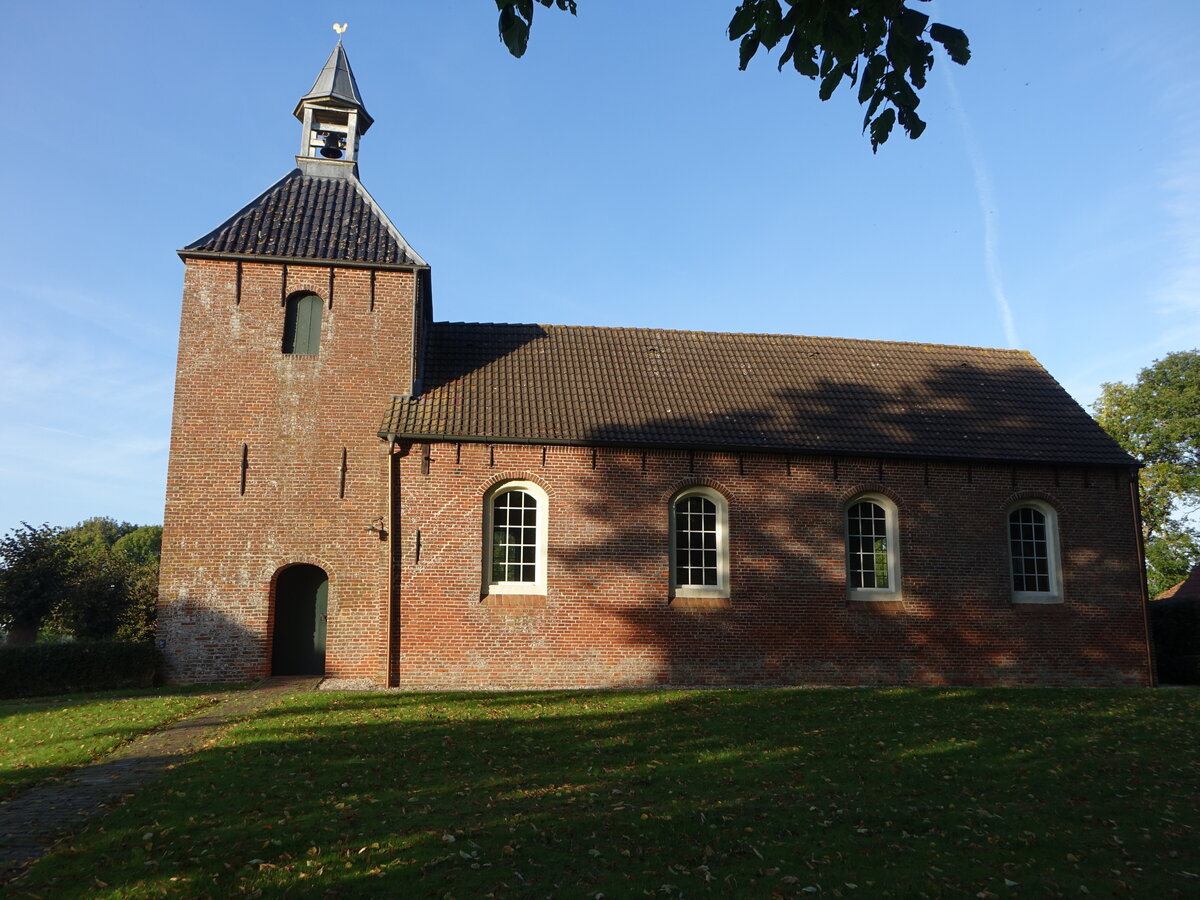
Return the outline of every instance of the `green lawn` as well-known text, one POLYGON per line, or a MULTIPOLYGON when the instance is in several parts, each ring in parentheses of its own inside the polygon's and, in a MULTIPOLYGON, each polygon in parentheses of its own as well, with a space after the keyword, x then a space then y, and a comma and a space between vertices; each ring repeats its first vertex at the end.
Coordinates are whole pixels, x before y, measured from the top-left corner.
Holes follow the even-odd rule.
POLYGON ((147 690, 143 691, 82 695, 46 700, 0 702, 0 799, 10 796, 36 782, 62 773, 65 769, 88 763, 111 752, 118 746, 139 735, 213 702, 215 694, 211 692, 147 690))
POLYGON ((914 689, 543 693, 481 695, 301 694, 239 726, 41 863, 9 889, 17 897, 545 897, 1072 896, 1200 896, 1200 691, 914 689))

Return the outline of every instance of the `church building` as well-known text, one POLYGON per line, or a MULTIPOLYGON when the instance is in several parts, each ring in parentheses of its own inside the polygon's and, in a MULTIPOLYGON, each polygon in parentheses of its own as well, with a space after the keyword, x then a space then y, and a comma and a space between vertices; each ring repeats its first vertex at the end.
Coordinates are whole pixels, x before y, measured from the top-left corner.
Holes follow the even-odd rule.
POLYGON ((340 42, 295 111, 302 132, 296 168, 214 230, 180 250, 185 276, 164 531, 158 628, 166 675, 173 682, 232 681, 274 674, 313 674, 420 690, 784 684, 1152 684, 1135 464, 1027 352, 791 335, 435 321, 429 267, 358 180, 360 143, 373 125, 340 42))

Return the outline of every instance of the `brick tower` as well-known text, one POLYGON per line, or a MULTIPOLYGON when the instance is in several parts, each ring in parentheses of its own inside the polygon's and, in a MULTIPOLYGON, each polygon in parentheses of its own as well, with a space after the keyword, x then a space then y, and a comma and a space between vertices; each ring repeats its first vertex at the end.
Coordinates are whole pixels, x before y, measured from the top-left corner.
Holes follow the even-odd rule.
POLYGON ((429 270, 357 179, 359 142, 372 124, 339 41, 310 91, 295 106, 303 135, 296 168, 211 233, 181 249, 185 274, 165 517, 158 633, 170 681, 229 680, 271 674, 323 674, 385 681, 392 644, 392 464, 387 445, 374 433, 390 396, 412 394, 430 314, 429 270))

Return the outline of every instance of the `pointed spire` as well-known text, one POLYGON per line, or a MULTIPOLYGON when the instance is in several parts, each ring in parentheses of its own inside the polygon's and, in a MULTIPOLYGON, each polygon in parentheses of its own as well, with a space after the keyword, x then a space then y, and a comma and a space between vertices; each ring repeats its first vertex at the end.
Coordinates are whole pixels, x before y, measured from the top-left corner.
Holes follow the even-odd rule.
POLYGON ((310 101, 328 105, 357 109, 360 117, 359 134, 365 133, 373 122, 373 118, 367 113, 345 51, 339 40, 313 85, 312 89, 298 101, 294 114, 299 119, 303 120, 303 106, 310 101))

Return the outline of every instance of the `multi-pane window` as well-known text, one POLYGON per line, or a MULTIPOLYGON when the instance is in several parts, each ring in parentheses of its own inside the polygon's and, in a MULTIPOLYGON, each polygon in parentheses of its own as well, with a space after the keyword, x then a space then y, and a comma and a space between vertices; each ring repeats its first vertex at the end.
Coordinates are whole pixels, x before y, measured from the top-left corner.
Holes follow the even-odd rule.
POLYGON ((670 507, 671 594, 676 597, 729 597, 727 530, 727 503, 723 495, 708 487, 693 487, 680 492, 672 501, 670 507))
POLYGON ((889 558, 888 518, 887 511, 880 504, 870 501, 860 501, 851 506, 847 512, 848 566, 851 589, 891 589, 889 558))
POLYGON ((286 302, 282 352, 286 354, 303 355, 317 355, 319 351, 320 333, 322 310, 322 300, 316 295, 309 292, 290 296, 286 302))
POLYGON ((520 490, 510 490, 496 495, 492 502, 491 581, 496 582, 535 582, 537 569, 537 501, 531 494, 520 490))
POLYGON ((895 505, 885 497, 877 495, 859 496, 845 509, 846 565, 847 590, 855 600, 900 600, 901 594, 898 537, 898 517, 895 505))
POLYGON ((674 511, 675 545, 675 582, 677 586, 707 586, 716 587, 718 583, 718 529, 716 504, 705 496, 691 495, 676 501, 674 511))
POLYGON ((1061 599, 1060 581, 1058 571, 1058 556, 1056 518, 1049 505, 1028 503, 1010 510, 1008 518, 1008 528, 1012 586, 1015 599, 1031 602, 1050 602, 1061 599))
POLYGON ((484 582, 488 592, 540 593, 545 591, 546 519, 546 495, 537 485, 529 482, 506 482, 495 489, 485 498, 485 537, 484 582))

